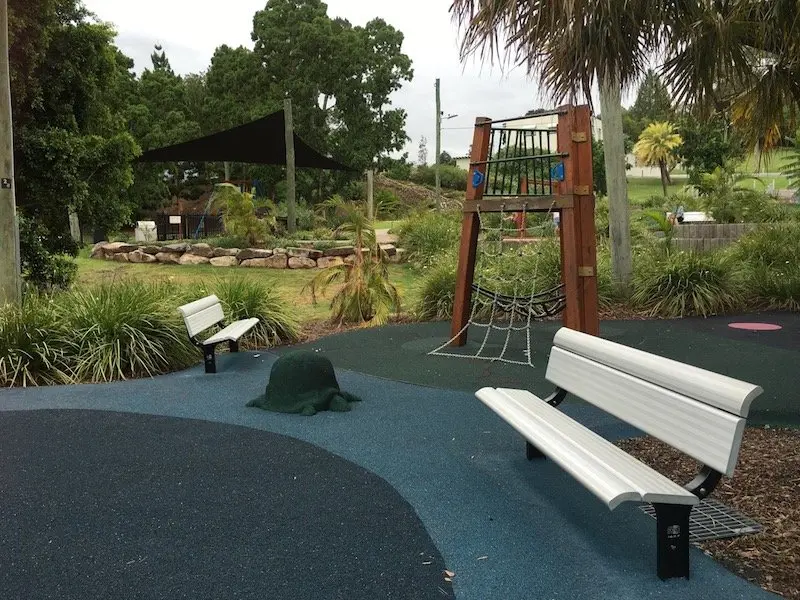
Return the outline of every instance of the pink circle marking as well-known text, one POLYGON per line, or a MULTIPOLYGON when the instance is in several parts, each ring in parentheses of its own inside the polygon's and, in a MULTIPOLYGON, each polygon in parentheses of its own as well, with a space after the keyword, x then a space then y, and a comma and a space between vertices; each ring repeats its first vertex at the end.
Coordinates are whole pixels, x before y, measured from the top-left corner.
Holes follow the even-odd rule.
POLYGON ((782 329, 782 326, 776 324, 751 322, 741 322, 737 323, 731 323, 728 325, 730 328, 753 331, 774 331, 782 329))

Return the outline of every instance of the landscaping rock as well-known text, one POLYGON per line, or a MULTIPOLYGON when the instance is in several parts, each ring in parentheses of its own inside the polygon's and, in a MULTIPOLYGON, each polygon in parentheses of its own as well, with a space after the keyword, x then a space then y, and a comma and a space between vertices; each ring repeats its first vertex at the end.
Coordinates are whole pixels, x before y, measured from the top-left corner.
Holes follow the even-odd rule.
POLYGON ((287 255, 282 253, 278 254, 276 252, 272 257, 265 259, 269 268, 283 269, 287 268, 288 264, 288 259, 287 255))
POLYGON ((182 255, 172 252, 158 252, 155 256, 156 260, 160 263, 169 264, 179 264, 180 256, 182 255))
POLYGON ((182 254, 186 252, 189 248, 189 244, 183 243, 174 243, 172 244, 164 245, 161 249, 162 252, 168 252, 182 254))
POLYGON ((306 258, 315 259, 323 256, 323 252, 312 248, 301 248, 291 247, 287 249, 287 254, 291 257, 306 258))
POLYGON ((241 249, 235 248, 220 248, 218 247, 213 249, 213 257, 220 257, 237 256, 241 249))
POLYGON ((144 252, 140 250, 136 250, 136 251, 128 253, 128 258, 129 262, 134 263, 153 263, 157 261, 155 256, 144 252))
POLYGON ((101 241, 93 245, 91 253, 89 258, 95 258, 99 257, 101 258, 105 255, 103 250, 105 246, 109 242, 105 241, 101 241))
POLYGON ((120 262, 129 262, 129 258, 128 253, 121 252, 117 252, 112 255, 112 260, 120 262))
POLYGON ((138 246, 134 245, 124 242, 112 242, 104 245, 103 248, 103 252, 106 254, 127 253, 138 249, 138 246))
POLYGON ((324 250, 323 255, 327 257, 332 256, 346 256, 354 254, 354 246, 342 246, 340 247, 331 248, 324 250))
POLYGON ((395 255, 397 251, 396 247, 392 244, 380 244, 379 246, 381 250, 383 250, 385 254, 389 257, 391 257, 395 255))
POLYGON ((239 261, 241 261, 259 258, 266 258, 272 256, 273 252, 272 250, 261 249, 255 248, 247 248, 237 252, 236 256, 239 261))
POLYGON ((317 267, 322 269, 327 268, 335 267, 344 264, 343 258, 338 256, 331 257, 323 257, 316 259, 317 267))
POLYGON ((354 264, 356 259, 356 255, 354 254, 350 254, 352 255, 345 256, 342 261, 346 264, 354 264))
POLYGON ((178 264, 184 265, 188 265, 207 264, 211 261, 206 257, 197 255, 189 253, 185 253, 178 259, 178 264))
POLYGON ((209 244, 205 243, 198 243, 196 244, 192 244, 188 252, 193 255, 210 258, 214 255, 214 250, 209 244))
POLYGON ((273 254, 287 254, 287 250, 283 248, 277 247, 272 250, 273 254))
POLYGON ((146 245, 148 246, 144 246, 140 247, 140 250, 146 254, 155 255, 161 251, 161 247, 152 245, 146 245))
POLYGON ((310 258, 302 257, 292 256, 288 258, 288 267, 291 269, 301 269, 316 268, 317 264, 315 260, 310 258))
POLYGON ((235 256, 218 256, 210 259, 210 264, 217 267, 230 267, 237 266, 238 262, 235 256))

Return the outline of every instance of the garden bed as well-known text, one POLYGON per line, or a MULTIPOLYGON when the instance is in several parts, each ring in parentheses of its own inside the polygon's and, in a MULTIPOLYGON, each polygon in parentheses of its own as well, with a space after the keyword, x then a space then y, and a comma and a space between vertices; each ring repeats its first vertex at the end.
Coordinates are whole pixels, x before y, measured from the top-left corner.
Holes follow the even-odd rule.
MULTIPOLYGON (((765 528, 762 533, 734 538, 702 542, 699 547, 730 570, 770 591, 792 600, 800 600, 800 505, 797 500, 800 486, 800 429, 764 428, 748 428, 745 433, 736 470, 732 478, 723 478, 712 496, 758 522, 765 528)), ((678 482, 689 481, 697 471, 698 464, 678 451, 650 437, 645 437, 618 441, 618 446, 678 482)))

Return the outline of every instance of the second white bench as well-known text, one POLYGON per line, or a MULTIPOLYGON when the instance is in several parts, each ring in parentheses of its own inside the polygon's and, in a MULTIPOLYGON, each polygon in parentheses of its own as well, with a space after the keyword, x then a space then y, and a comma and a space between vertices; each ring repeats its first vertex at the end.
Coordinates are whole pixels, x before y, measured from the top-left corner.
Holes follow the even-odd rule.
POLYGON ((225 316, 220 302, 216 295, 210 295, 177 308, 183 316, 190 340, 204 351, 205 373, 216 373, 215 349, 218 344, 228 342, 230 352, 238 352, 238 341, 242 336, 259 323, 258 318, 251 318, 235 321, 225 326, 225 316), (198 335, 216 326, 223 327, 205 339, 199 339, 198 335))

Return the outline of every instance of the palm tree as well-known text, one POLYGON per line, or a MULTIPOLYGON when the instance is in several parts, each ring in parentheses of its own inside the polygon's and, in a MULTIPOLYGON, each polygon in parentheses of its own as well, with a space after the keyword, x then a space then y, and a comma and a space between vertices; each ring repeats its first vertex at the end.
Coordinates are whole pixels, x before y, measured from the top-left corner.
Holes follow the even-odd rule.
POLYGON ((677 148, 681 146, 683 141, 680 135, 676 134, 674 125, 667 122, 656 122, 649 125, 644 129, 633 149, 634 154, 639 162, 645 166, 659 166, 664 197, 667 195, 667 186, 670 181, 669 171, 677 162, 677 148))
POLYGON ((621 90, 634 84, 646 71, 652 56, 662 57, 661 74, 681 105, 698 109, 701 113, 731 109, 734 121, 750 139, 770 143, 794 118, 800 99, 800 10, 796 0, 731 0, 726 2, 654 0, 454 0, 450 10, 463 30, 462 57, 478 51, 482 58, 501 58, 525 65, 556 98, 573 97, 579 92, 589 99, 594 81, 599 83, 609 201, 612 270, 616 282, 628 284, 632 268, 621 112, 621 90))

